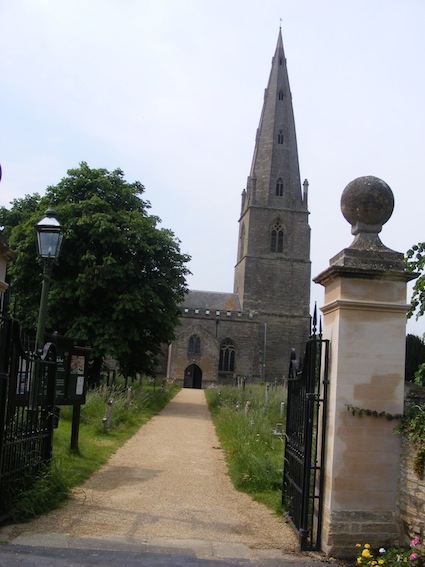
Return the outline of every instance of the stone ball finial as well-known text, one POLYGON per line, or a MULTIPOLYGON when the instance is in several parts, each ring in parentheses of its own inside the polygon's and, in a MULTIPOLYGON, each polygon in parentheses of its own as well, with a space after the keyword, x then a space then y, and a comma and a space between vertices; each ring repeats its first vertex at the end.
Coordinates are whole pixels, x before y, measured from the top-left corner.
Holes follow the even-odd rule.
POLYGON ((394 196, 392 191, 388 185, 382 180, 373 176, 363 176, 355 179, 348 184, 344 190, 341 197, 341 210, 344 217, 352 226, 351 234, 356 235, 360 233, 373 233, 378 234, 382 229, 382 225, 388 221, 392 214, 394 207, 394 196))

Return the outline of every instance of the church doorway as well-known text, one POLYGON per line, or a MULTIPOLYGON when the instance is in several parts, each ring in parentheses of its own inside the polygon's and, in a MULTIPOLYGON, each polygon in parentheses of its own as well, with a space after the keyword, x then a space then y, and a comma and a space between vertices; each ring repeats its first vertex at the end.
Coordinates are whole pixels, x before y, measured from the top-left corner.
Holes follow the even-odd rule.
POLYGON ((183 388, 191 388, 202 389, 202 371, 200 367, 195 364, 190 364, 185 370, 184 377, 184 381, 183 388))

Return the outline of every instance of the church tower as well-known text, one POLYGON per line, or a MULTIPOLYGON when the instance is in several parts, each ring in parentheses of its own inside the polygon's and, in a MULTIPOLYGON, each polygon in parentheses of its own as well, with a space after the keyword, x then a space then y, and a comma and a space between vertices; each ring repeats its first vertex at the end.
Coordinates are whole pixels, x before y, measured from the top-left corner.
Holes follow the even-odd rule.
POLYGON ((181 307, 180 324, 176 332, 176 338, 167 348, 159 374, 184 387, 203 388, 213 384, 234 384, 239 380, 275 382, 288 374, 291 349, 295 348, 298 357, 302 356, 309 333, 310 269, 310 233, 307 202, 308 182, 301 187, 293 109, 281 33, 280 29, 258 129, 250 174, 242 198, 237 259, 233 293, 196 290, 189 290, 181 307))
POLYGON ((239 238, 234 283, 234 291, 239 297, 243 311, 257 315, 264 323, 263 373, 265 377, 287 374, 287 363, 291 348, 296 348, 298 357, 302 352, 309 330, 310 274, 310 230, 308 222, 308 181, 301 188, 295 126, 291 94, 281 32, 279 34, 263 105, 255 146, 251 169, 242 197, 241 213, 239 221, 239 238))

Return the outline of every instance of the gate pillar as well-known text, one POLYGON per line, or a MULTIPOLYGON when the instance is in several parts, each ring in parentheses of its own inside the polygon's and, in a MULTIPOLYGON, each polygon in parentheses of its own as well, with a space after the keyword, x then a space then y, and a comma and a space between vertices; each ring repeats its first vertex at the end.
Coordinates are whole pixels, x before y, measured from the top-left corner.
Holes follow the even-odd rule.
POLYGON ((325 452, 325 478, 322 531, 322 548, 325 553, 337 557, 352 557, 356 554, 355 543, 383 546, 398 541, 398 527, 395 512, 399 466, 400 439, 393 432, 396 422, 364 415, 354 415, 346 409, 348 405, 393 414, 403 414, 406 322, 406 301, 407 281, 416 277, 404 271, 403 254, 391 250, 382 244, 378 234, 391 215, 394 207, 394 198, 391 189, 380 179, 371 176, 355 179, 345 188, 341 200, 341 209, 346 220, 352 225, 353 243, 331 259, 329 268, 313 279, 325 287, 323 311, 323 337, 330 340, 330 382, 329 387, 327 433, 325 452))

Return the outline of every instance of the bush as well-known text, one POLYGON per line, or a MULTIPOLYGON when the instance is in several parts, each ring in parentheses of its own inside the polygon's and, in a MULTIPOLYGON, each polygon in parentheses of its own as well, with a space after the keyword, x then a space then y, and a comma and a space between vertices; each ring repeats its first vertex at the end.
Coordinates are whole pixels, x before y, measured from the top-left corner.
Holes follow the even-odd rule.
MULTIPOLYGON (((416 380, 420 377, 417 373, 421 366, 425 366, 425 344, 423 339, 416 335, 408 334, 406 337, 406 350, 405 373, 405 380, 408 381, 421 383, 416 380)), ((425 372, 421 372, 421 376, 425 376, 425 372)))

